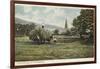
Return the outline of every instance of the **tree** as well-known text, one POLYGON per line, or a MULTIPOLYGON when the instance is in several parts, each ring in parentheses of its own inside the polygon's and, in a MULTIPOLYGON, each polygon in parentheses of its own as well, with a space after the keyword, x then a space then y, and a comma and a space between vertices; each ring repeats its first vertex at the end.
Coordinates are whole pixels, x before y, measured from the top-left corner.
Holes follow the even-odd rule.
POLYGON ((23 36, 25 33, 25 28, 24 30, 25 26, 21 24, 15 24, 15 30, 16 36, 23 36))
POLYGON ((87 40, 92 42, 93 38, 93 30, 94 20, 94 16, 93 18, 94 11, 91 9, 82 9, 79 16, 73 20, 73 26, 75 26, 79 32, 79 33, 82 39, 82 35, 86 34, 90 36, 89 37, 88 39, 90 40, 87 40))
POLYGON ((71 32, 68 28, 68 30, 66 30, 65 35, 69 36, 70 34, 71 36, 71 32))
POLYGON ((55 34, 59 34, 59 30, 57 29, 55 29, 53 33, 55 34))
POLYGON ((33 24, 26 24, 25 27, 25 35, 29 36, 30 31, 34 29, 36 25, 32 23, 33 24))
POLYGON ((16 23, 15 26, 15 30, 16 36, 22 36, 27 35, 28 36, 30 31, 34 29, 36 25, 34 24, 24 24, 16 23))
POLYGON ((76 27, 73 27, 69 30, 71 31, 71 35, 78 35, 78 31, 76 27))

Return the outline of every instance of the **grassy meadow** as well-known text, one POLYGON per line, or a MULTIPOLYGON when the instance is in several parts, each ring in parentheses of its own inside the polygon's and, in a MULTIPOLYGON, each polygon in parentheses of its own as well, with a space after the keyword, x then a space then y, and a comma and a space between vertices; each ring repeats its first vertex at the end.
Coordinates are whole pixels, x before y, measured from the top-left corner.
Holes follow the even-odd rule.
POLYGON ((39 60, 43 60, 58 59, 64 59, 79 58, 84 58, 93 57, 93 47, 94 46, 90 45, 81 44, 80 41, 77 41, 65 43, 59 43, 47 44, 43 44, 37 45, 39 44, 33 44, 32 41, 29 40, 28 37, 16 37, 15 40, 16 51, 15 55, 16 53, 15 60, 18 61, 30 61, 39 60))

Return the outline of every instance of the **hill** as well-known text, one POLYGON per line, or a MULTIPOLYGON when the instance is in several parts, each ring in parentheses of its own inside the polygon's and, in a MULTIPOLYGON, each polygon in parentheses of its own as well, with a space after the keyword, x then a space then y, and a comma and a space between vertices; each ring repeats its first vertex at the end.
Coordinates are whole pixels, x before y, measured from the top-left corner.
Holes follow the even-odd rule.
MULTIPOLYGON (((16 23, 21 24, 32 24, 33 23, 38 26, 41 26, 41 24, 30 21, 25 20, 17 17, 15 17, 15 23, 18 24, 16 23)), ((66 29, 53 25, 51 25, 46 23, 44 24, 43 24, 45 28, 45 29, 52 30, 50 31, 57 29, 61 32, 62 32, 66 29)))

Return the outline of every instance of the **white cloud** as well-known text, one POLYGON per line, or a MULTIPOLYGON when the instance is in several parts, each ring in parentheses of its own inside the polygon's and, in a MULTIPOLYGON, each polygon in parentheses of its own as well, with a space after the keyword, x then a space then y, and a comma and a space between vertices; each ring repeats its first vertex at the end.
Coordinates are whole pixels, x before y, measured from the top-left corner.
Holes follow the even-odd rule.
MULTIPOLYGON (((44 23, 52 24, 52 25, 55 25, 60 27, 64 27, 65 13, 63 12, 64 11, 58 8, 55 9, 55 8, 50 7, 45 9, 44 11, 41 11, 40 13, 37 14, 44 14, 44 16, 40 17, 40 15, 36 16, 36 18, 38 18, 45 22, 44 23), (58 18, 63 18, 63 20, 62 19, 58 19, 58 18), (46 16, 45 15, 46 15, 46 16), (40 18, 39 17, 40 17, 40 18), (42 19, 41 18, 42 18, 42 19)), ((35 13, 35 12, 34 13, 35 13)))
POLYGON ((79 11, 75 11, 75 9, 71 8, 64 8, 58 7, 54 7, 48 6, 50 7, 37 6, 39 7, 30 5, 29 6, 25 5, 23 5, 24 9, 23 13, 25 13, 25 15, 19 14, 16 13, 16 16, 19 16, 21 18, 35 22, 40 23, 40 24, 43 23, 47 23, 53 25, 59 26, 60 27, 64 27, 66 18, 67 18, 67 20, 68 22, 67 21, 69 28, 73 26, 71 25, 74 18, 78 16, 79 15, 79 11), (31 9, 33 8, 36 10, 31 9), (74 11, 71 11, 72 10, 74 11))
POLYGON ((31 12, 32 10, 32 6, 24 6, 24 12, 27 13, 31 12))

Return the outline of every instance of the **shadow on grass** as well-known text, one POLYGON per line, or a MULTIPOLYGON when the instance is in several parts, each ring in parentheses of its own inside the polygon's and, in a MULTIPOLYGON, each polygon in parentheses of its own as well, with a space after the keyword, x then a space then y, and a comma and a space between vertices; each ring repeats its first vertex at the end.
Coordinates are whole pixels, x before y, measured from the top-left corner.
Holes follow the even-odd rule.
POLYGON ((84 45, 91 46, 93 46, 93 42, 92 42, 85 40, 79 39, 79 42, 84 45))

